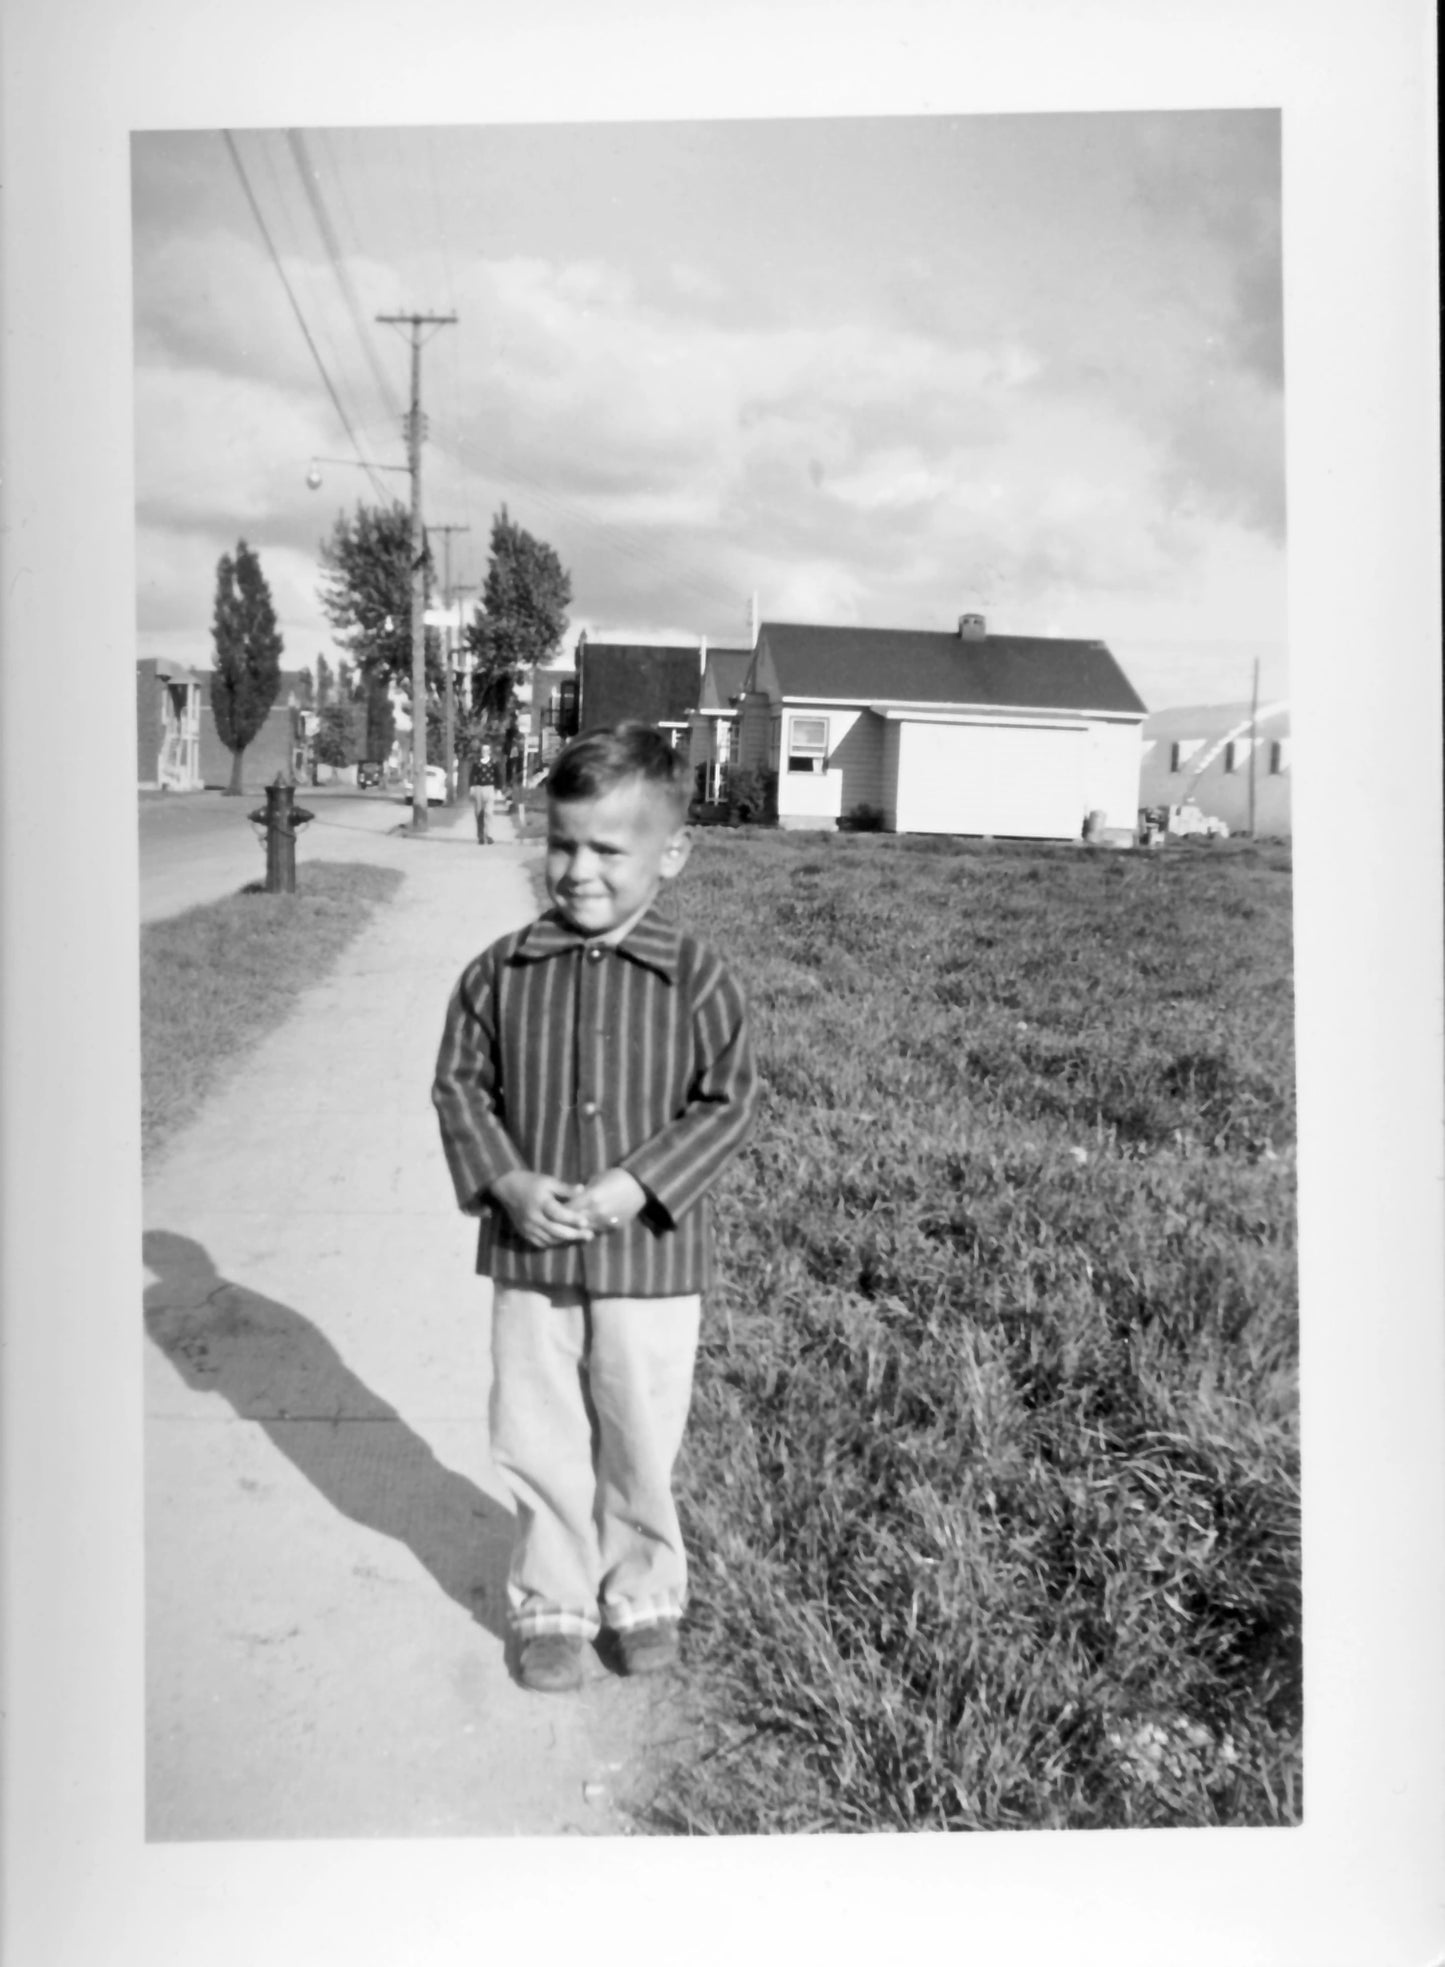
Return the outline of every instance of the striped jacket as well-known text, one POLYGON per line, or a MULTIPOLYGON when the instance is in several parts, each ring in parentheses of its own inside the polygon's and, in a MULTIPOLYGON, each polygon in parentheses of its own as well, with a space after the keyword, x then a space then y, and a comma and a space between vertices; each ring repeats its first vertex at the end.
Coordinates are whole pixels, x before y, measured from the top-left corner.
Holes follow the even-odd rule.
POLYGON ((666 921, 654 908, 615 946, 580 936, 555 910, 494 944, 465 969, 449 1004, 433 1090, 446 1155, 461 1208, 482 1218, 477 1270, 501 1283, 580 1287, 605 1296, 671 1296, 701 1291, 712 1279, 713 1255, 708 1189, 747 1134, 756 1094, 756 1075, 742 993, 714 951, 666 921), (648 1204, 633 1222, 586 1242, 539 1250, 523 1241, 485 1191, 502 1174, 523 1169, 583 1183, 612 1167, 626 1168, 647 1192, 648 1204))

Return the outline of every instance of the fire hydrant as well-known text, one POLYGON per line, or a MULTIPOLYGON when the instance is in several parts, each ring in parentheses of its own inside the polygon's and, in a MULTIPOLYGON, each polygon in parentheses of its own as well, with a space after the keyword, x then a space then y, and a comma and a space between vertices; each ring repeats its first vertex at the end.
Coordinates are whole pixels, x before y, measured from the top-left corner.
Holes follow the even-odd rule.
POLYGON ((266 805, 248 815, 252 823, 265 827, 267 855, 265 889, 267 893, 295 893, 295 841, 297 831, 315 817, 312 812, 294 804, 294 786, 279 773, 274 782, 266 788, 266 805))

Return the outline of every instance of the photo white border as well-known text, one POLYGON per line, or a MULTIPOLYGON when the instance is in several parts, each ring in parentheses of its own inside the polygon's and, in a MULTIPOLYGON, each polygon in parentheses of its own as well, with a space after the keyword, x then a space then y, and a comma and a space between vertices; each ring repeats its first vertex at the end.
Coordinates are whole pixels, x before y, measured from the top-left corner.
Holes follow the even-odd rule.
POLYGON ((1426 0, 1038 1, 1037 5, 421 0, 10 0, 0 21, 0 444, 3 444, 3 1957, 22 1967, 475 1961, 506 1946, 534 1959, 628 1958, 660 1946, 689 1959, 890 1959, 942 1947, 946 1958, 1299 1967, 1437 1959, 1445 1946, 1445 1481, 1442 1481, 1441 806, 1435 24, 1426 0), (1291 641, 1301 1122, 1307 1657, 1306 1826, 1293 1830, 857 1839, 473 1841, 146 1847, 142 1839, 137 884, 132 759, 134 583, 128 140, 132 129, 1274 106, 1284 110, 1291 641))

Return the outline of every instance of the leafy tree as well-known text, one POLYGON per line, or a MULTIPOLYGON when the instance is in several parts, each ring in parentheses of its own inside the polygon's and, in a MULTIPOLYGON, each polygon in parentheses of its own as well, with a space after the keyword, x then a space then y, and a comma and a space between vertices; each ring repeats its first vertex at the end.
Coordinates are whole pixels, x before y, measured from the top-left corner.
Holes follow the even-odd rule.
POLYGON ((316 700, 318 710, 323 709, 333 700, 334 680, 333 673, 323 653, 318 655, 317 664, 316 700))
POLYGON ((338 514, 330 538, 321 544, 323 574, 320 599, 337 638, 350 653, 355 666, 367 672, 380 667, 401 680, 410 670, 411 521, 406 506, 372 507, 358 503, 354 515, 338 514))
POLYGON ((487 730, 501 739, 515 721, 516 687, 526 671, 546 661, 559 647, 567 625, 567 609, 572 598, 571 581, 554 550, 511 520, 504 504, 493 520, 489 564, 481 602, 465 632, 465 644, 475 658, 471 707, 487 730))
MULTIPOLYGON (((356 668, 369 677, 379 671, 406 688, 410 685, 412 564, 410 518, 406 506, 396 503, 386 507, 357 506, 354 515, 338 514, 331 537, 320 546, 324 570, 320 598, 338 641, 349 650, 356 668)), ((429 688, 441 678, 440 638, 434 628, 425 633, 429 688)), ((430 558, 425 566, 429 584, 430 558)))
POLYGON ((320 711, 315 741, 315 752, 318 762, 333 767, 342 767, 353 762, 352 741, 352 719, 350 707, 344 704, 329 704, 320 711))
MULTIPOLYGON (((411 615, 412 563, 410 514, 403 504, 382 507, 357 506, 353 515, 339 514, 330 537, 320 548, 324 569, 321 603, 339 642, 351 652, 352 664, 341 663, 343 695, 349 682, 352 700, 363 700, 367 707, 366 758, 384 763, 395 739, 395 720, 390 695, 391 683, 400 684, 410 702, 412 681, 411 615)), ((434 628, 425 630, 426 691, 428 706, 441 701, 443 674, 440 636, 434 628)))
POLYGON ((213 625, 215 660, 210 696, 219 739, 231 751, 233 760, 228 795, 241 794, 243 752, 261 729, 280 689, 283 642, 277 628, 272 598, 257 555, 241 539, 234 557, 224 554, 218 563, 213 625))
POLYGON ((283 678, 294 692, 298 709, 309 710, 315 708, 315 688, 311 670, 307 667, 303 667, 283 678))

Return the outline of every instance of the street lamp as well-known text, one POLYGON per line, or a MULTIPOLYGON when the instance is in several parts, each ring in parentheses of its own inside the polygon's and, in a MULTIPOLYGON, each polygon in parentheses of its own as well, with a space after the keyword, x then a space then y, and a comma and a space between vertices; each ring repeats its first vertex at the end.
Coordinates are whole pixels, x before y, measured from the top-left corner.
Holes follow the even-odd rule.
POLYGON ((306 483, 309 489, 316 490, 321 487, 323 480, 320 465, 337 465, 369 471, 388 471, 410 475, 411 466, 385 463, 374 464, 358 459, 343 459, 313 456, 306 475, 306 483))

